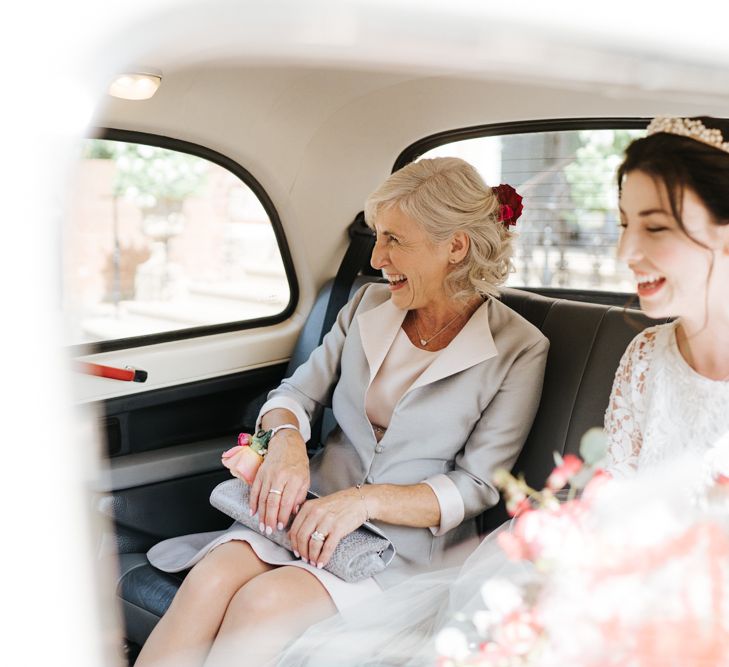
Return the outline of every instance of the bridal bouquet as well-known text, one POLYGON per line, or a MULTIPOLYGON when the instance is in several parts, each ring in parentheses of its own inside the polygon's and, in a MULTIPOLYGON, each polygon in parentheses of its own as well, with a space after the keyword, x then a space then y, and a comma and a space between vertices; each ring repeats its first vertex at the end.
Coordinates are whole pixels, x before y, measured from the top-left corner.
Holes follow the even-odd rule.
POLYGON ((447 626, 437 637, 438 667, 554 667, 574 664, 583 667, 729 667, 729 438, 724 438, 703 461, 683 460, 629 480, 613 480, 599 468, 601 433, 589 432, 583 440, 579 457, 561 457, 544 490, 538 491, 503 471, 498 480, 515 518, 509 530, 502 530, 496 539, 508 558, 528 564, 533 574, 528 583, 519 585, 507 578, 486 579, 481 586, 482 606, 464 623, 447 626))

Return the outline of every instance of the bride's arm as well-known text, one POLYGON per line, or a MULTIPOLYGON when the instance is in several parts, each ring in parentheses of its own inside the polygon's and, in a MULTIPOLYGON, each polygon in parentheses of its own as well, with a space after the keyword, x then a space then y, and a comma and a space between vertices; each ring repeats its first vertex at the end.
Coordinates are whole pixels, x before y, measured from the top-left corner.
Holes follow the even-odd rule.
POLYGON ((605 415, 604 427, 608 440, 606 470, 616 477, 633 476, 637 468, 639 455, 643 444, 643 426, 645 411, 645 399, 646 379, 649 369, 655 334, 650 329, 635 337, 624 353, 616 372, 608 405, 605 415))

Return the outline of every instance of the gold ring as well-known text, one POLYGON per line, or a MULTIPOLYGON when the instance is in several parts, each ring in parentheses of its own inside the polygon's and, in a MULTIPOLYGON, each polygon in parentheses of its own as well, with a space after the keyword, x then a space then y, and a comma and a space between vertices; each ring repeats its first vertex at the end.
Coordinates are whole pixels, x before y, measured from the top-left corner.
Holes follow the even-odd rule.
POLYGON ((269 489, 268 493, 271 494, 282 495, 282 491, 277 489, 269 489))

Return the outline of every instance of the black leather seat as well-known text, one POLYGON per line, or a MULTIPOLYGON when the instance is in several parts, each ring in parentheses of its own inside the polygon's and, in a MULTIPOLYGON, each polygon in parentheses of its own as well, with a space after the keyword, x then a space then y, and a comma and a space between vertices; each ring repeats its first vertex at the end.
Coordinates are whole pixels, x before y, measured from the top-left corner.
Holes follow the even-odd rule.
MULTIPOLYGON (((522 290, 504 289, 502 300, 540 329, 551 341, 541 402, 535 421, 515 468, 533 485, 540 487, 553 467, 553 452, 577 452, 581 437, 588 428, 602 425, 614 374, 621 356, 630 340, 652 322, 638 311, 545 297, 522 290)), ((143 553, 120 554, 121 569, 117 589, 126 622, 126 637, 141 646, 170 603, 183 577, 161 572, 149 565, 143 553)), ((321 291, 300 335, 289 363, 288 374, 307 358, 318 342, 331 284, 327 283, 321 291)), ((501 503, 480 517, 483 532, 493 529, 508 518, 501 503)), ((331 413, 325 417, 324 433, 334 423, 331 413)), ((372 278, 361 277, 353 286, 352 291, 372 278)))

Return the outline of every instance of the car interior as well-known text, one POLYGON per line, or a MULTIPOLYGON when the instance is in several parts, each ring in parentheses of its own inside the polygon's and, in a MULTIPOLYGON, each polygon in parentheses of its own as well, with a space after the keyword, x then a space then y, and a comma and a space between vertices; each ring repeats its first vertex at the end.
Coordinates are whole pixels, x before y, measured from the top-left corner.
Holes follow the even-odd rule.
MULTIPOLYGON (((551 341, 540 408, 514 471, 540 487, 553 465, 553 453, 576 453, 583 433, 602 423, 615 370, 628 342, 652 321, 641 314, 628 284, 603 277, 615 263, 616 218, 612 204, 584 204, 571 163, 601 168, 601 193, 615 193, 614 172, 620 154, 600 152, 587 132, 640 133, 654 114, 723 115, 720 102, 633 85, 524 75, 507 77, 496 68, 481 73, 465 67, 369 60, 254 56, 231 43, 217 52, 149 49, 146 62, 161 82, 151 99, 133 100, 107 96, 98 107, 74 188, 78 193, 68 234, 68 288, 81 290, 67 302, 77 325, 68 344, 75 361, 145 370, 145 382, 126 382, 81 372, 73 374, 78 404, 93 412, 105 445, 105 475, 97 488, 98 511, 108 519, 105 548, 119 556, 116 587, 130 663, 173 598, 183 576, 161 573, 147 562, 145 552, 158 541, 176 535, 227 528, 231 520, 208 504, 211 488, 229 477, 219 458, 241 432, 251 432, 265 395, 309 357, 343 300, 365 282, 382 280, 367 262, 370 234, 359 218, 366 197, 395 169, 423 156, 456 154, 476 160, 490 186, 494 177, 524 190, 525 219, 515 230, 530 246, 517 252, 518 268, 502 292, 501 300, 540 329, 551 341), (157 220, 146 219, 131 165, 160 151, 203 159, 223 174, 188 189, 186 202, 157 220), (111 165, 131 179, 91 201, 91 181, 111 165), (85 245, 113 200, 105 238, 89 251, 85 245), (569 133, 570 158, 554 155, 563 133, 569 133), (210 205, 198 202, 200 187, 219 197, 210 205), (545 152, 539 165, 524 166, 537 148, 545 152), (101 287, 90 287, 93 270, 101 287)), ((479 518, 484 535, 508 518, 502 503, 479 518)), ((325 418, 324 433, 335 426, 331 414, 325 418)))

